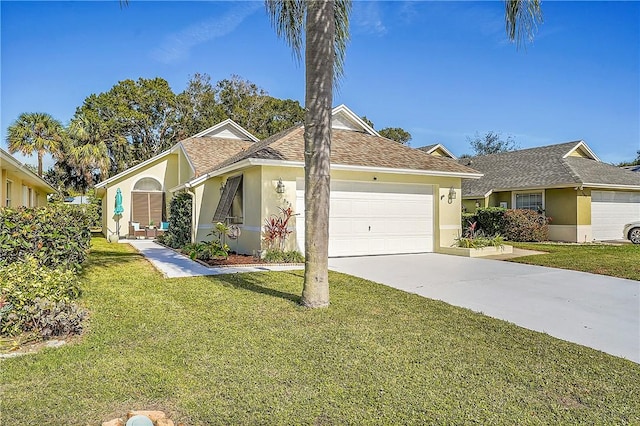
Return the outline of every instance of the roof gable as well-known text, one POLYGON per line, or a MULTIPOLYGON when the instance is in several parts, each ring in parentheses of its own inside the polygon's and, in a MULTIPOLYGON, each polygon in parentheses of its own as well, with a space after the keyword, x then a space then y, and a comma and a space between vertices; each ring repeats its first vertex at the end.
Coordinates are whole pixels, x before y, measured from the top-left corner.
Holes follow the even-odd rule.
POLYGON ((0 164, 4 170, 6 169, 14 173, 18 173, 24 181, 34 186, 42 189, 47 193, 54 193, 58 192, 55 188, 42 178, 30 170, 22 163, 10 154, 1 148, 0 149, 0 164))
POLYGON ((257 142, 260 140, 245 129, 230 119, 227 119, 219 123, 192 136, 192 138, 205 137, 241 140, 257 142))
POLYGON ((450 152, 444 145, 438 143, 434 144, 425 146, 417 148, 417 149, 425 152, 432 155, 443 157, 447 157, 452 159, 457 160, 457 157, 450 152))
POLYGON ((376 136, 380 136, 372 127, 367 124, 347 107, 345 105, 341 105, 332 109, 332 129, 345 130, 361 132, 376 136))
POLYGON ((563 156, 563 158, 572 157, 577 157, 590 159, 598 161, 601 161, 595 154, 588 146, 585 142, 581 140, 563 156))

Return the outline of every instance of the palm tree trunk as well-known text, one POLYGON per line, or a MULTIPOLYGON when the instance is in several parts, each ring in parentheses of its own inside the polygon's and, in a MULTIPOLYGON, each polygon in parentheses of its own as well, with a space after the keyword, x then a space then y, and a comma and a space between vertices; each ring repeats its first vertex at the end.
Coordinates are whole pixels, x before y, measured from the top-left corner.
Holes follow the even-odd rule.
POLYGON ((43 152, 42 150, 38 150, 38 176, 41 177, 43 176, 43 152))
POLYGON ((301 304, 308 307, 323 307, 329 305, 328 260, 330 180, 331 119, 335 55, 334 50, 335 26, 333 1, 309 1, 307 11, 305 64, 306 68, 305 121, 305 246, 305 264, 304 285, 301 304))

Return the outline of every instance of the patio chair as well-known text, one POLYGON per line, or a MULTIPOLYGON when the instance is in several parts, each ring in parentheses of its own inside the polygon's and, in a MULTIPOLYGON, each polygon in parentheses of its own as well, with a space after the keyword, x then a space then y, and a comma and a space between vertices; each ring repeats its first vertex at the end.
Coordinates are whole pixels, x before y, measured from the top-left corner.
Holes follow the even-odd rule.
POLYGON ((157 230, 158 235, 160 235, 169 230, 169 223, 167 222, 160 222, 160 225, 157 230))
POLYGON ((140 227, 140 223, 138 222, 130 222, 129 236, 134 236, 132 237, 137 238, 139 236, 146 236, 146 232, 145 229, 140 227))

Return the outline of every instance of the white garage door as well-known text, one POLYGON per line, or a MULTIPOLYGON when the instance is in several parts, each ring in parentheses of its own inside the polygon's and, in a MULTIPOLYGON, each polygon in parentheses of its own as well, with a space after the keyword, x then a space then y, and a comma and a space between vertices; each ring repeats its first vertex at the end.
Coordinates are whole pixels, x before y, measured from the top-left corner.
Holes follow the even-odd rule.
POLYGON ((612 191, 592 191, 591 215, 592 223, 592 234, 594 240, 614 240, 622 238, 622 231, 624 224, 634 221, 640 220, 640 193, 612 191))
MULTIPOLYGON (((347 256, 431 252, 433 248, 433 190, 431 185, 403 184, 392 184, 388 183, 332 181, 329 231, 330 235, 329 248, 329 256, 347 256)), ((299 248, 304 249, 304 181, 298 181, 297 189, 296 212, 301 214, 296 221, 299 248)))

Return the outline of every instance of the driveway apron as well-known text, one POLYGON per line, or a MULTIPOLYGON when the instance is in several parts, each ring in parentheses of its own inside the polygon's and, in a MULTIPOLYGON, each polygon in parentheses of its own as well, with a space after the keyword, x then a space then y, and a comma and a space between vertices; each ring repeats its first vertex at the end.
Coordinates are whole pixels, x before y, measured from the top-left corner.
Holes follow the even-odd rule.
POLYGON ((425 254, 336 258, 329 259, 329 265, 332 270, 353 275, 384 284, 404 291, 439 300, 510 322, 525 328, 546 333, 558 338, 586 346, 640 363, 640 282, 580 272, 486 259, 477 259, 431 253, 425 254))

